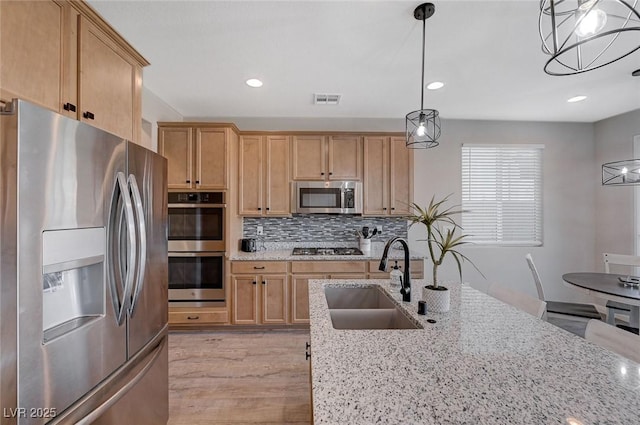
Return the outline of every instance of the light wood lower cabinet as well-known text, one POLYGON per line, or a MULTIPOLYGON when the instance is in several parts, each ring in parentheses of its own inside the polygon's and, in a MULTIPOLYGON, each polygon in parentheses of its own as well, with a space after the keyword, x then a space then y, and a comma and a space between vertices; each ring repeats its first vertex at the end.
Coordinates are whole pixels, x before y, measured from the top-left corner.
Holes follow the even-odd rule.
POLYGON ((289 307, 288 298, 289 289, 288 287, 287 262, 276 262, 263 261, 259 262, 231 262, 231 269, 232 273, 231 283, 232 325, 287 324, 289 307))
MULTIPOLYGON (((231 265, 231 285, 232 325, 259 325, 263 324, 278 325, 291 324, 296 325, 309 323, 309 281, 316 279, 389 279, 389 273, 378 271, 379 261, 295 261, 289 262, 261 261, 233 261, 231 265)), ((411 276, 416 279, 424 277, 423 260, 411 260, 411 276)), ((403 260, 398 260, 400 267, 404 265, 403 260)), ((395 260, 389 260, 389 266, 393 265, 395 260)))

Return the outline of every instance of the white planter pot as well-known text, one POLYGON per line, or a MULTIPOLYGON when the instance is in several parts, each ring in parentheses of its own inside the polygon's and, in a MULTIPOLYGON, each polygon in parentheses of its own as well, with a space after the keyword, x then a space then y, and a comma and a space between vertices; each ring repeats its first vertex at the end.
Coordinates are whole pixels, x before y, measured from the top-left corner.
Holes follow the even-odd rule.
POLYGON ((430 285, 422 288, 422 299, 426 302, 427 306, 427 312, 437 312, 439 313, 448 312, 450 308, 450 292, 447 287, 439 286, 436 290, 430 285))

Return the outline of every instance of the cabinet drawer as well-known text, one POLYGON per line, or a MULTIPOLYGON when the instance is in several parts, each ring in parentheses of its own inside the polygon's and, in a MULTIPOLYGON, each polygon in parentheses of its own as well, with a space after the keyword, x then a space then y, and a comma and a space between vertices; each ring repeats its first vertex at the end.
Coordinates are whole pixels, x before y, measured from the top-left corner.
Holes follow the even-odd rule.
POLYGON ((292 273, 320 273, 324 274, 345 273, 365 273, 366 266, 366 262, 362 261, 294 261, 292 264, 292 273))
POLYGON ((258 262, 252 261, 235 261, 231 263, 231 274, 254 274, 277 273, 287 273, 287 262, 260 261, 258 262))
POLYGON ((228 314, 227 310, 220 310, 214 311, 200 310, 194 309, 196 310, 191 310, 169 311, 169 323, 172 324, 212 324, 210 323, 223 324, 228 323, 228 314))

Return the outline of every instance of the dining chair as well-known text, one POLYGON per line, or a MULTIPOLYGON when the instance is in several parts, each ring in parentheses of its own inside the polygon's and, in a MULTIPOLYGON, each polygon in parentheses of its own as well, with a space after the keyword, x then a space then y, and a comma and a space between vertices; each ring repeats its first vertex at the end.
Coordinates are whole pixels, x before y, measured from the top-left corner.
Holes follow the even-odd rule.
MULTIPOLYGON (((603 255, 605 273, 611 273, 610 265, 625 266, 625 271, 619 274, 629 273, 629 267, 640 267, 640 256, 605 253, 603 255)), ((606 305, 607 311, 607 323, 615 326, 615 313, 629 316, 631 313, 631 306, 624 303, 613 301, 607 301, 606 305)))
POLYGON ((640 336, 631 333, 608 324, 599 320, 591 319, 587 324, 585 331, 585 339, 638 363, 640 363, 640 336))
POLYGON ((546 302, 546 310, 543 317, 546 320, 549 313, 556 315, 571 316, 585 321, 591 319, 602 319, 602 316, 593 304, 573 303, 569 302, 551 301, 546 300, 541 279, 530 253, 525 256, 529 268, 532 274, 534 282, 535 283, 539 299, 546 302))
POLYGON ((524 293, 518 292, 497 283, 492 283, 488 289, 488 295, 513 306, 540 319, 544 314, 546 306, 546 302, 543 301, 524 293))

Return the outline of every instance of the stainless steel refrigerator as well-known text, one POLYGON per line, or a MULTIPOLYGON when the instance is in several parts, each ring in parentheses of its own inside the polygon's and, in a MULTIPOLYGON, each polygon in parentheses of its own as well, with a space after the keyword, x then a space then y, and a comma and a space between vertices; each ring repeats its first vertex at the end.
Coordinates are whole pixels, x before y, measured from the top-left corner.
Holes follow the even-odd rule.
POLYGON ((166 160, 149 150, 83 123, 68 118, 24 101, 13 100, 0 115, 0 395, 2 424, 82 423, 111 424, 164 424, 168 421, 167 281, 167 213, 166 160))

